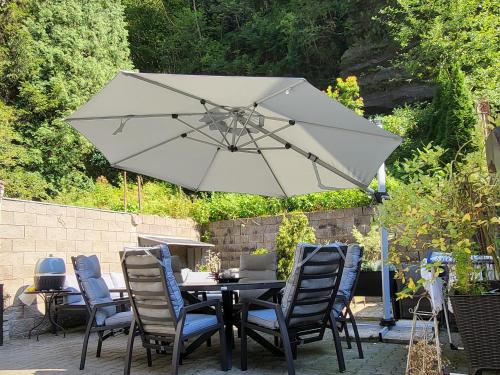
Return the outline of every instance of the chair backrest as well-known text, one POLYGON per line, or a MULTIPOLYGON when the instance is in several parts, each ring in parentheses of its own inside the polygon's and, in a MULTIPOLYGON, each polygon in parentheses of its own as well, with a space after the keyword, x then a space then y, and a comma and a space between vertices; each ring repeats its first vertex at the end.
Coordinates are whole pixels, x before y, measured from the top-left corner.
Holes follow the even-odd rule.
POLYGON ((270 252, 271 253, 257 255, 247 254, 242 254, 240 257, 240 263, 239 276, 241 280, 246 281, 269 280, 276 280, 277 266, 277 260, 276 253, 270 252))
MULTIPOLYGON (((102 276, 99 260, 96 255, 87 256, 83 255, 79 255, 71 258, 79 288, 88 310, 90 314, 92 307, 96 304, 109 302, 113 301, 106 283, 102 276)), ((116 314, 116 306, 109 306, 98 309, 95 316, 96 325, 103 325, 106 318, 116 314)))
POLYGON ((125 248, 120 254, 126 287, 131 303, 135 318, 143 340, 147 340, 146 336, 156 336, 175 335, 176 326, 183 306, 183 300, 172 269, 172 260, 167 245, 163 244, 153 247, 142 247, 125 248))
POLYGON ((335 313, 338 314, 348 305, 353 298, 361 269, 363 254, 363 248, 358 244, 350 244, 347 249, 346 258, 338 293, 341 298, 337 298, 333 306, 335 313))
POLYGON ((325 245, 300 244, 296 250, 293 269, 285 287, 282 303, 282 307, 287 324, 292 335, 299 335, 318 334, 317 338, 309 339, 313 341, 322 338, 328 321, 331 308, 339 287, 341 276, 343 271, 345 254, 347 246, 337 243, 325 245))
MULTIPOLYGON (((240 267, 239 272, 240 282, 267 280, 277 280, 277 260, 276 253, 270 252, 271 253, 257 255, 247 254, 242 254, 240 257, 240 267)), ((246 301, 251 298, 257 298, 265 292, 265 290, 241 290, 239 293, 239 300, 242 302, 246 301)))

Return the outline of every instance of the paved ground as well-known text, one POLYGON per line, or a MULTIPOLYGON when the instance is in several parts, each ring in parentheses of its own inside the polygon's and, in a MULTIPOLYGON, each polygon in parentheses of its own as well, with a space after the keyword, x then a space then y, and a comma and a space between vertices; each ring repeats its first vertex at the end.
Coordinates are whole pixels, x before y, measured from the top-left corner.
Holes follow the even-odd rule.
MULTIPOLYGON (((85 371, 79 371, 78 367, 83 336, 81 332, 67 334, 66 338, 49 334, 41 335, 39 341, 24 339, 11 340, 6 346, 0 348, 0 375, 18 375, 105 374, 123 374, 123 361, 126 345, 126 337, 122 335, 107 340, 104 344, 101 358, 95 358, 96 340, 91 340, 89 347, 89 354, 85 371)), ((359 360, 355 350, 344 349, 347 367, 346 375, 403 375, 406 362, 406 345, 366 342, 362 344, 365 352, 365 359, 359 360)), ((299 356, 295 364, 298 375, 327 375, 339 373, 331 339, 329 335, 323 342, 308 344, 299 349, 299 356)), ((215 339, 211 348, 202 347, 185 360, 180 369, 180 375, 209 375, 224 374, 219 368, 218 343, 215 339)), ((274 357, 249 339, 249 368, 246 375, 286 375, 286 367, 283 359, 274 357)), ((170 374, 170 355, 161 355, 153 354, 153 368, 146 367, 145 352, 138 344, 134 351, 132 375, 150 374, 170 374)), ((456 372, 466 373, 464 354, 453 352, 450 358, 448 351, 448 356, 451 360, 456 372)), ((225 374, 241 374, 239 367, 239 340, 233 354, 233 369, 225 374)))

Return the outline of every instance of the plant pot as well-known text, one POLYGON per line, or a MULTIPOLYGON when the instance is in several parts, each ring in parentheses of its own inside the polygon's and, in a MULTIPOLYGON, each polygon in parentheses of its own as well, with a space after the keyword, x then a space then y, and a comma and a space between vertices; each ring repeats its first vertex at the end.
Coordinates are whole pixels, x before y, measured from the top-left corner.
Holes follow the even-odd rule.
POLYGON ((491 294, 489 295, 454 295, 450 296, 459 332, 461 337, 468 357, 470 374, 480 373, 481 369, 500 370, 500 294, 491 294))

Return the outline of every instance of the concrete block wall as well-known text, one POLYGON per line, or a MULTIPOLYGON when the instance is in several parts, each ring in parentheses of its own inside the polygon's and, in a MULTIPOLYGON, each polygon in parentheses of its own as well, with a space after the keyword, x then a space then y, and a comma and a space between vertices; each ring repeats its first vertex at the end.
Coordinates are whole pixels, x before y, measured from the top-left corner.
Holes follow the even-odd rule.
POLYGON ((21 287, 33 283, 34 268, 37 260, 50 254, 65 259, 67 272, 72 272, 71 257, 81 254, 96 254, 100 259, 103 272, 122 271, 118 253, 124 246, 131 245, 137 246, 137 234, 151 234, 177 236, 199 239, 199 233, 194 221, 190 219, 176 219, 151 215, 138 215, 122 212, 117 212, 4 198, 1 202, 0 219, 0 283, 5 284, 5 294, 11 295, 7 302, 7 316, 9 320, 10 336, 24 334, 41 315, 44 307, 40 304, 28 308, 14 298, 21 287))
MULTIPOLYGON (((270 250, 275 250, 275 238, 282 219, 282 215, 259 217, 221 221, 208 224, 204 230, 208 231, 212 241, 216 246, 215 251, 220 252, 222 257, 222 268, 228 268, 239 267, 239 260, 241 253, 246 253, 258 248, 266 248, 270 250)), ((370 228, 370 224, 374 215, 374 209, 370 207, 361 207, 359 208, 343 209, 328 211, 322 211, 306 213, 310 224, 316 231, 316 238, 318 243, 331 242, 336 240, 344 242, 353 242, 352 231, 354 225, 363 233, 367 233, 370 228)))

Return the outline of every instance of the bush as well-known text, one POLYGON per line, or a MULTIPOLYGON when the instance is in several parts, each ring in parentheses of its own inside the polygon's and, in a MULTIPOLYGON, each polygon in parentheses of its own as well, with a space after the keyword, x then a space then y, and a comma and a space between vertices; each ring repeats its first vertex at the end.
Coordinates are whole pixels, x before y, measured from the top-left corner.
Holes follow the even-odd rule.
POLYGON ((300 212, 295 212, 284 217, 276 237, 276 245, 278 260, 278 275, 279 279, 287 279, 291 272, 294 260, 295 250, 298 244, 302 242, 313 243, 316 241, 315 231, 309 224, 307 216, 300 212))

